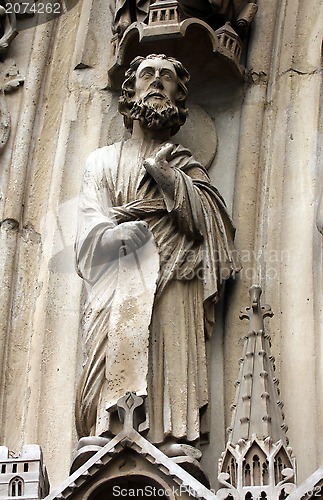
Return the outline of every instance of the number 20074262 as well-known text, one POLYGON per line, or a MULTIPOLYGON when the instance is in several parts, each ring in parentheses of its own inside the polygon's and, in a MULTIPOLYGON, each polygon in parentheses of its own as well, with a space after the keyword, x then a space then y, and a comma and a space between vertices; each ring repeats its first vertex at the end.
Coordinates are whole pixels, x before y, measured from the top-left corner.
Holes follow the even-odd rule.
POLYGON ((6 3, 5 8, 8 15, 12 13, 17 14, 62 14, 62 9, 61 4, 58 2, 53 3, 49 2, 37 2, 33 3, 27 2, 14 2, 10 3, 6 3))

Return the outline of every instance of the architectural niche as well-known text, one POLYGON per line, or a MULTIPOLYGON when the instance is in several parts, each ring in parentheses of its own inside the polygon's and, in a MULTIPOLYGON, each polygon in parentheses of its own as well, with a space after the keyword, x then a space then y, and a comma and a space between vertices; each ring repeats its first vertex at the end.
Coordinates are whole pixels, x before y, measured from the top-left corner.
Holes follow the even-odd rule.
POLYGON ((43 458, 41 450, 38 445, 26 445, 19 456, 12 456, 6 446, 0 446, 0 499, 7 499, 13 497, 21 497, 30 500, 43 499, 49 492, 49 485, 46 468, 43 464, 43 458))
POLYGON ((261 288, 253 285, 250 289, 251 306, 243 309, 240 318, 249 320, 249 329, 244 338, 244 348, 240 368, 239 378, 236 383, 236 399, 232 407, 233 413, 231 426, 228 430, 229 434, 227 445, 219 464, 219 480, 227 489, 220 490, 221 498, 248 499, 260 499, 274 500, 286 498, 295 488, 296 473, 295 462, 286 435, 287 428, 282 411, 283 404, 279 397, 278 380, 274 375, 274 359, 270 352, 270 336, 264 332, 264 318, 273 316, 270 306, 260 304, 261 288))

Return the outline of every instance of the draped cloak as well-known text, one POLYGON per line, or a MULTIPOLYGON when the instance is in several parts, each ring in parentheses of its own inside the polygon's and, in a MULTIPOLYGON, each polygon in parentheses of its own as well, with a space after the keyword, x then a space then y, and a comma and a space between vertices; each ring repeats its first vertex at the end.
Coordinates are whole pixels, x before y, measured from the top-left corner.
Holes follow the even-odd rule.
POLYGON ((76 409, 76 420, 79 436, 103 434, 106 430, 116 434, 111 416, 107 417, 104 428, 97 420, 99 414, 107 411, 104 395, 107 390, 107 359, 113 362, 113 353, 107 351, 107 339, 118 334, 109 327, 120 264, 117 257, 107 257, 103 265, 95 265, 102 233, 128 221, 146 221, 153 236, 159 255, 159 272, 149 326, 149 355, 147 411, 146 429, 151 442, 160 443, 170 436, 188 443, 196 441, 200 435, 200 417, 208 402, 208 390, 205 339, 211 334, 214 321, 214 305, 219 298, 224 281, 240 270, 233 244, 234 230, 221 196, 211 184, 206 170, 195 160, 187 149, 174 144, 168 161, 175 173, 174 199, 170 200, 144 168, 142 160, 153 155, 159 145, 154 141, 132 139, 96 150, 88 158, 80 197, 78 231, 76 246, 77 270, 87 284, 88 296, 84 311, 83 324, 86 359, 77 394, 76 409))
POLYGON ((114 26, 117 27, 120 22, 125 11, 129 12, 128 13, 128 17, 134 21, 144 22, 147 17, 149 12, 150 0, 136 0, 132 7, 135 7, 133 12, 131 12, 131 3, 127 0, 116 0, 115 12, 114 19, 114 26))

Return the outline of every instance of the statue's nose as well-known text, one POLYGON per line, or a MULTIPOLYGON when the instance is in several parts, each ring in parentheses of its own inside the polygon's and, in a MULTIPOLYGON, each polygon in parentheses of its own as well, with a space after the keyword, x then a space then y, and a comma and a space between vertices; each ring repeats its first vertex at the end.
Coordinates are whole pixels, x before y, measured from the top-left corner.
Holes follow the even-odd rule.
POLYGON ((158 89, 163 89, 164 87, 162 81, 161 82, 160 78, 154 78, 156 79, 152 82, 151 87, 158 89))

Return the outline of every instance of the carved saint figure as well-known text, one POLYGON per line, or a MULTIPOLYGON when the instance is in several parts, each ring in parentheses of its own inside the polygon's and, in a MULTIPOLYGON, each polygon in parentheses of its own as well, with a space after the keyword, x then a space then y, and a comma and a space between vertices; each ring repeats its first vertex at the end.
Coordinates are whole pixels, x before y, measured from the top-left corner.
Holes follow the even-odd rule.
MULTIPOLYGON (((208 389, 205 339, 212 334, 214 322, 214 305, 219 299, 225 281, 239 269, 233 243, 234 230, 221 195, 211 184, 207 171, 193 157, 190 151, 168 141, 185 121, 188 73, 179 61, 160 54, 133 59, 122 87, 119 109, 124 116, 125 125, 132 131, 131 139, 98 149, 88 158, 80 200, 79 225, 76 247, 78 272, 90 288, 83 321, 87 359, 78 390, 76 417, 79 435, 113 436, 118 432, 118 422, 114 416, 115 402, 111 400, 111 391, 129 391, 125 379, 127 370, 133 369, 129 384, 136 378, 136 365, 131 358, 122 366, 120 361, 130 345, 123 328, 132 307, 119 303, 123 320, 115 327, 115 303, 119 288, 131 289, 131 268, 121 276, 122 261, 133 256, 133 265, 148 273, 148 253, 142 259, 140 252, 150 242, 158 263, 158 272, 151 302, 147 301, 132 313, 136 320, 132 335, 139 336, 145 321, 148 334, 147 354, 148 368, 141 378, 147 378, 146 421, 142 427, 148 439, 159 446, 176 446, 180 443, 195 445, 201 434, 201 417, 208 403, 208 389), (117 365, 121 377, 112 384, 112 373, 117 365), (124 342, 124 351, 120 353, 120 343, 124 342)), ((135 359, 140 348, 131 347, 135 359)))
POLYGON ((113 31, 117 33, 122 34, 129 25, 136 21, 144 22, 147 17, 149 12, 150 0, 136 0, 134 3, 129 0, 116 0, 115 13, 114 18, 113 31))

